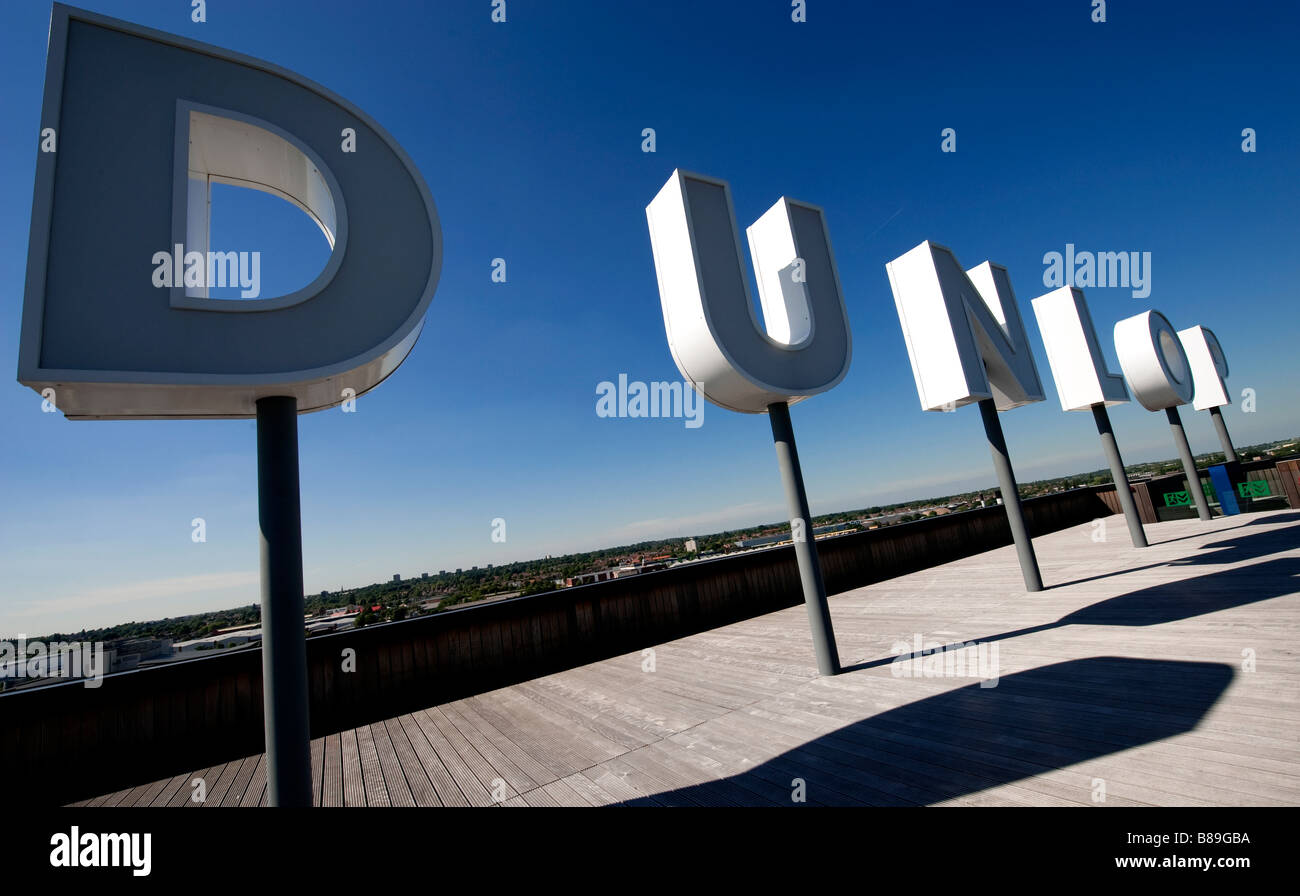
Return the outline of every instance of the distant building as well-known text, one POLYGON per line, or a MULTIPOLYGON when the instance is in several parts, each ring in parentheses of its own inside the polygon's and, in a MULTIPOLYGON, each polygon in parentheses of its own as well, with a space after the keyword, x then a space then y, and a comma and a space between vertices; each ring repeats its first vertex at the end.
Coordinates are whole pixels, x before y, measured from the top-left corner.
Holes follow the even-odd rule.
POLYGON ((392 580, 394 582, 400 582, 401 580, 400 574, 394 574, 392 580))
POLYGON ((176 654, 183 655, 202 651, 223 649, 242 645, 255 641, 260 641, 262 637, 260 627, 254 631, 243 631, 226 634, 217 634, 207 637, 174 643, 173 648, 176 654))
POLYGON ((787 533, 738 540, 733 544, 738 548, 744 550, 759 547, 774 545, 780 543, 789 541, 791 536, 787 533))
POLYGON ((696 553, 698 549, 697 544, 695 539, 691 538, 686 540, 684 543, 684 549, 689 553, 696 553))
POLYGON ((428 572, 424 572, 420 575, 422 580, 427 580, 429 576, 428 572))
POLYGON ((243 632, 256 631, 260 630, 261 626, 260 622, 246 624, 216 629, 215 635, 225 635, 238 632, 243 632))
POLYGON ((351 628, 355 626, 356 617, 360 614, 354 610, 350 612, 335 613, 327 617, 307 621, 306 630, 308 634, 319 634, 346 628, 351 628))
MULTIPOLYGON (((740 540, 734 543, 736 547, 744 550, 790 542, 791 536, 789 532, 784 532, 776 534, 740 540)), ((813 528, 814 537, 854 530, 856 526, 852 523, 836 523, 813 528)))
POLYGON ((605 581, 615 578, 615 570, 601 570, 593 572, 585 573, 576 576, 568 577, 563 580, 565 587, 571 587, 605 581))
POLYGON ((106 646, 114 650, 120 659, 133 656, 137 658, 136 662, 143 661, 169 658, 173 652, 173 641, 169 638, 156 639, 150 638, 139 638, 108 642, 106 646))

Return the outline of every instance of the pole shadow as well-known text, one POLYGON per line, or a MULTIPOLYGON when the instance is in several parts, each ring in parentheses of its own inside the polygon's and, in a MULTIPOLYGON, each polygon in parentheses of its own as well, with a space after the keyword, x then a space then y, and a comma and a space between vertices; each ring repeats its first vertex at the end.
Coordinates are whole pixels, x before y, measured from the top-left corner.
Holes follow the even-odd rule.
MULTIPOLYGON (((1186 619, 1300 592, 1300 558, 1282 557, 1243 567, 1227 569, 1175 582, 1167 582, 1104 600, 1075 611, 1053 622, 974 639, 983 642, 999 641, 1073 625, 1151 626, 1186 619)), ((1260 557, 1258 546, 1246 546, 1236 543, 1211 555, 1188 559, 1184 564, 1233 562, 1260 557)), ((916 657, 915 652, 863 662, 844 668, 843 674, 873 668, 916 657)), ((935 652, 927 649, 923 654, 935 652)))
MULTIPOLYGON (((1200 551, 1215 549, 1231 549, 1233 553, 1196 554, 1191 557, 1123 569, 1055 584, 1051 588, 1061 588, 1126 574, 1130 572, 1156 568, 1169 565, 1192 565, 1206 563, 1229 563, 1240 562, 1300 547, 1300 538, 1291 528, 1264 532, 1242 532, 1225 540, 1201 546, 1200 551)), ((1152 543, 1153 546, 1170 543, 1188 538, 1199 538, 1205 535, 1201 533, 1152 543)), ((1249 522, 1222 530, 1219 534, 1231 533, 1249 527, 1249 522)))

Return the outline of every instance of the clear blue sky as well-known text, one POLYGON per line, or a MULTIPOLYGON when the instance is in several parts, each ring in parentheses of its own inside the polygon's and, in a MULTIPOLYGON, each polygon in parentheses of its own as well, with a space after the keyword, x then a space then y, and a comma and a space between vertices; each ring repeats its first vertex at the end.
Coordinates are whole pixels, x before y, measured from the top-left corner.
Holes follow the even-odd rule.
MULTIPOLYGON (((594 391, 602 379, 679 380, 666 344, 643 208, 676 166, 730 180, 742 228, 784 194, 825 207, 854 335, 853 369, 837 389, 796 406, 793 415, 814 514, 993 484, 977 410, 926 415, 920 409, 883 265, 926 238, 950 246, 967 267, 989 259, 1009 267, 1049 399, 1002 415, 1021 480, 1104 466, 1090 416, 1061 412, 1028 302, 1043 289, 1043 253, 1065 247, 1152 252, 1152 295, 1138 300, 1121 288, 1085 291, 1113 366, 1112 324, 1154 306, 1181 328, 1199 323, 1216 330, 1231 361, 1230 390, 1257 389, 1257 413, 1225 412, 1238 444, 1300 434, 1300 390, 1293 372, 1300 318, 1295 275, 1300 179, 1300 25, 1294 4, 1111 3, 1106 24, 1091 23, 1089 2, 854 4, 809 0, 807 24, 791 23, 789 2, 508 3, 508 23, 492 24, 488 0, 443 3, 209 2, 207 23, 192 23, 184 0, 87 3, 94 10, 269 60, 312 78, 364 108, 400 142, 427 178, 444 226, 445 266, 422 336, 407 363, 348 414, 333 410, 299 418, 307 591, 769 521, 786 516, 767 420, 708 407, 698 430, 671 419, 598 419, 594 391), (507 259, 508 283, 490 282, 492 258, 507 259), (958 152, 940 153, 940 131, 956 128, 958 152), (1241 152, 1242 128, 1257 129, 1258 153, 1241 152), (640 151, 644 127, 657 129, 657 153, 640 151), (490 540, 495 517, 507 520, 506 543, 490 540)), ((0 7, 0 284, 0 369, 12 372, 0 391, 0 635, 62 630, 247 604, 258 600, 253 422, 67 422, 14 379, 50 4, 9 2, 0 7), (192 518, 207 520, 207 543, 191 542, 192 518)), ((241 249, 300 247, 302 271, 264 261, 264 291, 306 283, 324 259, 323 240, 302 220, 232 201, 213 225, 241 249)), ((1165 419, 1131 404, 1111 412, 1127 462, 1173 456, 1165 419)), ((1183 409, 1195 451, 1216 448, 1209 417, 1183 409)))

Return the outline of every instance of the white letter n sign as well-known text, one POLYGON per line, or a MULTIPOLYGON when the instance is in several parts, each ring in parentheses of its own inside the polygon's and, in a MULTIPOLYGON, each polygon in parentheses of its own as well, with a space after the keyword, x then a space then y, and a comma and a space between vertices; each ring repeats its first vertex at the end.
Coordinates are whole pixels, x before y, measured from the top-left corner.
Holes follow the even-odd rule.
POLYGON ((964 272, 951 250, 927 241, 886 265, 923 410, 944 410, 993 397, 998 410, 1006 410, 1044 399, 1042 386, 1006 269, 988 262, 964 272))

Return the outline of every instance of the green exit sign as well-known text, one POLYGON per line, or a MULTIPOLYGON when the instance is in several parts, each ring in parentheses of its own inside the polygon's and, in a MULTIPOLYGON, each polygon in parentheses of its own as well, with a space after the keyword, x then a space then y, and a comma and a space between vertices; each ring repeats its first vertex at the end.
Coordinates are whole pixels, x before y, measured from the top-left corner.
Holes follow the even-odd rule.
POLYGON ((1179 491, 1177 492, 1169 492, 1164 495, 1165 506, 1170 507, 1188 506, 1192 503, 1189 491, 1179 491))
POLYGON ((1270 495, 1269 482, 1262 480, 1243 482, 1239 483, 1237 487, 1239 495, 1244 498, 1255 498, 1266 497, 1270 495))

